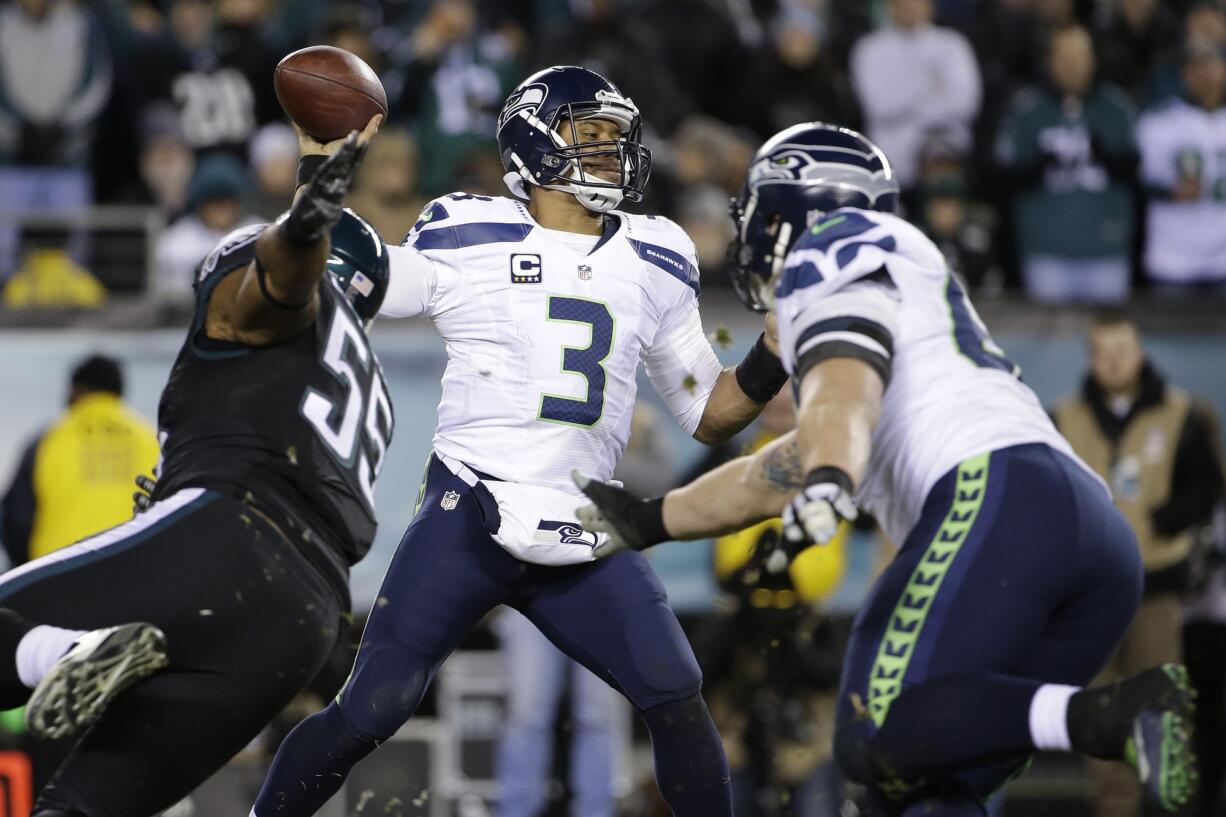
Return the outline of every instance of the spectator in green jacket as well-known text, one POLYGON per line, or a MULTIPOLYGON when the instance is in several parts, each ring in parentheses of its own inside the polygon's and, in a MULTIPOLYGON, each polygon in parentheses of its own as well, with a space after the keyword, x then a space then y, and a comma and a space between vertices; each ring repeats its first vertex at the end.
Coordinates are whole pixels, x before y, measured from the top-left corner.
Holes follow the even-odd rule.
POLYGON ((426 195, 433 196, 458 189, 470 190, 473 181, 461 182, 456 178, 476 174, 483 164, 495 164, 495 184, 500 187, 501 169, 497 163, 497 153, 490 148, 496 129, 496 119, 504 98, 521 73, 513 41, 501 33, 484 31, 474 0, 436 0, 409 37, 407 47, 411 57, 404 69, 406 79, 398 100, 392 100, 392 115, 404 123, 413 123, 422 154, 430 159, 421 166, 421 185, 426 195))
POLYGON ((1095 58, 1091 38, 1083 27, 1071 25, 1054 30, 1049 37, 1047 60, 1049 85, 1019 90, 997 136, 996 157, 1004 178, 1017 193, 1015 218, 1018 249, 1026 292, 1034 299, 1053 302, 1119 302, 1128 296, 1131 274, 1130 260, 1134 222, 1133 182, 1137 161, 1132 135, 1135 111, 1125 92, 1114 86, 1095 81, 1095 58))

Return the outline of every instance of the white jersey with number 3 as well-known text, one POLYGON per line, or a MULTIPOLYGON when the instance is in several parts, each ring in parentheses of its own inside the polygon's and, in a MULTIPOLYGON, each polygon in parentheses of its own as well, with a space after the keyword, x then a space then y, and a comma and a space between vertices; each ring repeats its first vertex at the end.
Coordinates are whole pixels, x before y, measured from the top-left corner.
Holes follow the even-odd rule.
POLYGON ((804 233, 789 255, 776 292, 781 348, 788 372, 802 375, 823 359, 851 356, 865 360, 888 379, 866 474, 857 492, 857 503, 877 518, 888 535, 900 546, 918 519, 927 495, 938 480, 966 458, 1014 445, 1041 442, 1077 459, 1015 367, 993 341, 937 247, 916 228, 894 215, 848 208, 831 214, 804 233))
POLYGON ((697 309, 698 271, 693 244, 679 227, 665 218, 612 213, 609 228, 588 254, 536 224, 522 202, 513 199, 454 194, 431 201, 401 247, 390 247, 391 283, 381 314, 396 317, 423 314, 432 319, 447 345, 448 358, 434 442, 435 450, 503 480, 576 492, 569 474, 575 469, 608 480, 627 443, 640 361, 682 426, 691 434, 697 426, 721 367, 703 332, 697 309))

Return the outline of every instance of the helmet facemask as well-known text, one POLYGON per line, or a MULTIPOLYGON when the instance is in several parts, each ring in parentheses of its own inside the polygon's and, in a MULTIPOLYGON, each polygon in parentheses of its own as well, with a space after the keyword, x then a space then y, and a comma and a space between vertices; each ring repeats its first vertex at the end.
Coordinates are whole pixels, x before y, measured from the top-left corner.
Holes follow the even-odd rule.
POLYGON ((777 213, 766 213, 760 209, 758 194, 753 190, 746 198, 744 204, 737 197, 731 200, 730 215, 734 223, 735 235, 728 247, 727 258, 734 292, 744 305, 756 312, 768 312, 774 308, 774 293, 788 253, 798 235, 792 224, 777 213), (773 239, 761 240, 768 235, 773 239))
POLYGON ((520 172, 508 174, 508 183, 513 190, 520 189, 526 194, 526 183, 570 193, 589 210, 602 213, 616 208, 624 198, 635 202, 640 201, 650 174, 650 151, 641 143, 642 127, 637 109, 629 99, 611 92, 599 91, 596 102, 569 103, 558 107, 547 120, 540 120, 531 110, 521 109, 514 114, 549 136, 554 147, 544 153, 541 170, 534 177, 512 152, 510 157, 520 172), (591 119, 602 119, 617 123, 620 137, 614 139, 580 142, 579 123, 591 119), (593 165, 615 164, 618 172, 616 180, 607 180, 598 175, 593 165), (563 136, 564 132, 570 136, 569 143, 563 136))

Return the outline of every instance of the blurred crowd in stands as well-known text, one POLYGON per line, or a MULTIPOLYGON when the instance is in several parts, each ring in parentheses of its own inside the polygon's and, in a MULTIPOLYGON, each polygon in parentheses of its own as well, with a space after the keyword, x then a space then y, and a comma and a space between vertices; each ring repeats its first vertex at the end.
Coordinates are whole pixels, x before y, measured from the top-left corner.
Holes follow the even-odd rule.
POLYGON ((551 64, 583 64, 607 74, 643 111, 654 156, 653 178, 644 207, 677 219, 698 245, 708 286, 722 284, 728 202, 756 145, 786 125, 819 118, 862 129, 886 150, 904 187, 907 216, 928 231, 972 287, 989 295, 1014 287, 1044 302, 1118 302, 1142 288, 1170 297, 1226 294, 1226 4, 1218 0, 427 0, 9 0, 0 6, 0 276, 9 306, 46 304, 57 291, 79 306, 99 303, 107 294, 92 277, 89 238, 68 229, 41 229, 20 218, 118 203, 152 208, 166 226, 147 254, 154 289, 172 298, 185 291, 191 270, 219 235, 244 222, 275 217, 287 204, 296 164, 296 141, 273 95, 272 70, 282 56, 306 44, 331 43, 359 54, 378 71, 392 110, 350 201, 394 243, 429 198, 453 190, 505 194, 494 144, 495 117, 506 94, 526 73, 551 64))

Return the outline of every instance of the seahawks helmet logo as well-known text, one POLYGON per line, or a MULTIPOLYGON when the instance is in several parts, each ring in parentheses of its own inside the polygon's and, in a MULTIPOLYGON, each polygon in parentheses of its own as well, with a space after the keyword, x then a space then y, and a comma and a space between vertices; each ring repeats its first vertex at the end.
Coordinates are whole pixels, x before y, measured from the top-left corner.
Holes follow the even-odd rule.
POLYGON ((499 116, 498 125, 499 130, 513 117, 526 110, 535 115, 546 99, 549 90, 548 86, 542 83, 533 83, 515 90, 507 100, 499 116))
POLYGON ((860 190, 873 199, 884 193, 898 191, 889 167, 883 166, 876 155, 840 147, 824 146, 816 150, 797 146, 789 147, 785 145, 754 163, 750 168, 748 181, 751 190, 764 183, 806 185, 841 185, 860 190), (876 169, 858 165, 857 161, 870 165, 877 165, 876 169))

